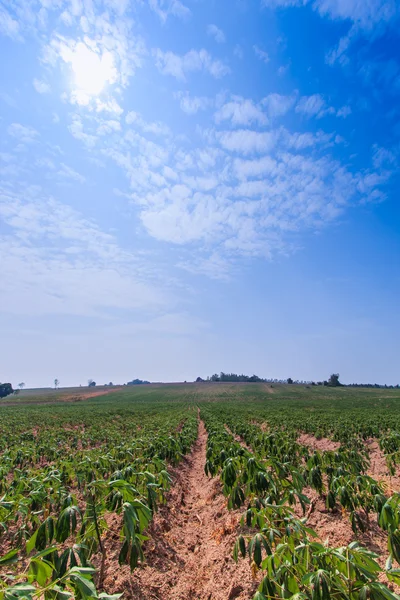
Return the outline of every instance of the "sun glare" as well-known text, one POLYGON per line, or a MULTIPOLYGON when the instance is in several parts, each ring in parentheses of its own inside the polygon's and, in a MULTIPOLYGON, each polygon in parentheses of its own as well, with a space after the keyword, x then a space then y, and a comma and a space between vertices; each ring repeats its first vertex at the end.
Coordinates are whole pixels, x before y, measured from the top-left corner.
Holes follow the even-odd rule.
POLYGON ((80 42, 77 45, 70 60, 74 76, 74 82, 78 90, 90 96, 96 96, 102 91, 106 84, 114 83, 116 80, 116 71, 111 53, 106 51, 101 55, 88 48, 84 43, 80 42))

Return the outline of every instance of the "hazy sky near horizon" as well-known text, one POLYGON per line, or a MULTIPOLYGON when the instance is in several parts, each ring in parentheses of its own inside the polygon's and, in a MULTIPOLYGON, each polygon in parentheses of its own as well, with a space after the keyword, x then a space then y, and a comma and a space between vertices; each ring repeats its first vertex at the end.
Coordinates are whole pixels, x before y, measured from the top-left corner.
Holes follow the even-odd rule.
POLYGON ((85 384, 90 377, 101 383, 121 383, 136 377, 163 381, 188 380, 222 370, 279 378, 322 379, 337 371, 345 382, 399 383, 400 211, 399 207, 400 103, 400 8, 396 0, 101 0, 0 0, 0 260, 1 264, 0 323, 2 335, 0 381, 25 382, 28 387, 51 385, 56 376, 63 385, 85 384))

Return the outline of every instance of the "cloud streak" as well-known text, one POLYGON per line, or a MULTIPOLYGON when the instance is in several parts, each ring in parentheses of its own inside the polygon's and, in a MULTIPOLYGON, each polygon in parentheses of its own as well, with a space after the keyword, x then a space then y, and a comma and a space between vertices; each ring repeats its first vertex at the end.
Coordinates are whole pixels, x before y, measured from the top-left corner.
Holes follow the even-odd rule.
POLYGON ((197 50, 193 49, 183 55, 179 55, 169 51, 165 52, 160 49, 155 49, 153 53, 155 60, 156 66, 162 75, 169 75, 179 80, 184 81, 189 73, 204 71, 217 79, 222 78, 230 72, 229 67, 219 60, 213 58, 206 49, 197 50))

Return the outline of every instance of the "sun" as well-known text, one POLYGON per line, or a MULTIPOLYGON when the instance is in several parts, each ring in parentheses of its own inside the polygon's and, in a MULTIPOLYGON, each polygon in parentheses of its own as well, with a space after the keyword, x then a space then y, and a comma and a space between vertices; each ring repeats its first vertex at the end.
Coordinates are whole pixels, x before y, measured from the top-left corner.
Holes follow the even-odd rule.
POLYGON ((84 42, 79 42, 76 46, 70 58, 71 67, 73 72, 74 80, 74 84, 77 90, 89 96, 95 96, 99 95, 106 85, 116 82, 116 71, 112 54, 106 50, 101 54, 91 50, 84 42))

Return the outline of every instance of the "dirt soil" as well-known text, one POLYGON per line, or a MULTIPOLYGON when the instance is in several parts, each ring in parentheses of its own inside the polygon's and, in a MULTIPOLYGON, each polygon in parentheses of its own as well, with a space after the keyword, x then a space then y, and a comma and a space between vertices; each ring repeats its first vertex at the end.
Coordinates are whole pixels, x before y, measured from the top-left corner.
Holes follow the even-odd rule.
POLYGON ((303 433, 298 437, 297 442, 302 445, 307 446, 312 449, 320 452, 329 451, 336 451, 340 446, 340 444, 329 439, 325 438, 317 439, 314 435, 303 433))
POLYGON ((365 441, 368 447, 370 459, 370 467, 368 470, 368 474, 383 485, 387 494, 391 495, 396 492, 400 492, 400 477, 398 468, 395 476, 390 476, 386 463, 386 461, 383 453, 379 447, 378 441, 372 438, 365 441))
POLYGON ((114 388, 110 390, 95 391, 95 390, 77 394, 71 395, 62 396, 59 400, 66 401, 77 401, 86 399, 99 396, 110 394, 114 392, 118 391, 122 388, 114 388))
POLYGON ((273 388, 271 384, 267 383, 264 383, 262 388, 270 394, 275 394, 276 392, 275 388, 273 388))
POLYGON ((234 434, 226 424, 224 426, 227 432, 233 437, 236 442, 240 443, 241 446, 247 450, 252 453, 253 452, 251 448, 247 445, 243 438, 238 435, 234 434))
POLYGON ((7 401, 3 402, 4 406, 23 406, 27 405, 31 406, 49 404, 53 404, 67 402, 67 403, 80 402, 93 397, 100 396, 113 393, 123 388, 119 387, 115 387, 115 388, 108 390, 89 391, 81 393, 80 391, 74 394, 56 395, 58 391, 54 391, 55 396, 51 397, 43 397, 34 401, 28 397, 24 398, 23 397, 17 401, 7 401))
POLYGON ((153 599, 167 600, 248 600, 253 597, 258 585, 252 577, 249 562, 241 559, 237 565, 232 558, 233 547, 240 528, 239 521, 243 511, 228 511, 226 498, 222 494, 220 480, 208 478, 204 472, 206 453, 207 434, 203 422, 199 421, 199 437, 190 455, 183 460, 177 469, 172 470, 174 481, 168 500, 168 505, 160 508, 154 519, 149 534, 152 538, 146 543, 145 554, 148 561, 130 574, 128 567, 117 568, 118 547, 112 546, 105 570, 104 589, 110 593, 124 592, 124 599, 147 600, 153 599))

